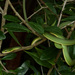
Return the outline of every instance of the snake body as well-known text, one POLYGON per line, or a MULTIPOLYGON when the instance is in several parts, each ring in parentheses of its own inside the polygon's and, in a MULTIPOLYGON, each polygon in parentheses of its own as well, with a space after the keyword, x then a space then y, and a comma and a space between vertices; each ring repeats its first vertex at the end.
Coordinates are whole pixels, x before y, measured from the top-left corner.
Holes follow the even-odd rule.
POLYGON ((61 44, 63 53, 64 58, 66 62, 69 66, 75 65, 75 60, 72 60, 68 52, 67 44, 68 45, 74 45, 75 44, 75 40, 65 40, 64 37, 61 38, 53 36, 53 35, 49 33, 45 33, 44 35, 43 33, 44 37, 45 37, 49 40, 50 40, 56 43, 61 44))
MULTIPOLYGON (((75 39, 73 40, 68 40, 63 37, 64 36, 59 37, 58 35, 53 35, 49 33, 44 33, 43 36, 49 40, 50 40, 55 43, 60 44, 62 47, 63 55, 66 62, 69 66, 71 66, 75 64, 75 60, 72 60, 68 52, 67 46, 70 45, 74 45, 75 43, 75 39)), ((2 53, 8 53, 21 48, 22 47, 12 47, 14 48, 10 48, 2 51, 2 53)), ((32 45, 36 43, 38 41, 42 39, 39 37, 38 38, 34 39, 31 44, 32 45)), ((31 49, 32 49, 32 48, 31 47, 31 49)))
POLYGON ((45 33, 43 34, 44 36, 45 37, 50 40, 54 42, 62 45, 62 44, 65 45, 71 45, 75 44, 75 40, 68 40, 63 38, 63 39, 56 37, 49 33, 45 33))
POLYGON ((12 48, 6 49, 1 52, 3 53, 8 53, 21 48, 22 47, 14 47, 12 48))

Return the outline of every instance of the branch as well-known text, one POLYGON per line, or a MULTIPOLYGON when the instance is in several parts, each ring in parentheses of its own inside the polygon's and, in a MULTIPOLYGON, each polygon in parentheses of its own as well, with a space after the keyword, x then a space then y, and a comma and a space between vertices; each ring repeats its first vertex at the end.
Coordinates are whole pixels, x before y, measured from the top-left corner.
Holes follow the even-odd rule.
POLYGON ((74 23, 75 21, 73 21, 71 22, 65 26, 61 28, 61 29, 65 28, 70 25, 74 23))
POLYGON ((2 20, 1 24, 2 22, 1 27, 1 31, 5 32, 4 31, 3 25, 5 25, 5 22, 4 15, 8 14, 7 13, 8 5, 8 1, 6 0, 3 13, 2 16, 2 20))
MULTIPOLYGON (((4 10, 1 9, 1 6, 0 8, 2 11, 2 18, 1 27, 1 31, 4 32, 4 28, 3 27, 5 24, 6 20, 4 19, 4 15, 8 14, 7 13, 8 5, 8 1, 6 0, 4 8, 4 10)), ((1 51, 2 40, 0 42, 0 49, 1 51)))
POLYGON ((5 71, 7 73, 11 73, 16 74, 13 72, 8 71, 1 61, 0 62, 0 63, 4 70, 2 71, 5 71))
MULTIPOLYGON (((48 71, 47 75, 50 75, 55 65, 53 65, 48 71)), ((61 54, 61 50, 60 50, 57 55, 56 60, 55 58, 55 63, 56 63, 61 54)))
POLYGON ((57 68, 56 67, 55 65, 54 67, 56 70, 58 74, 59 75, 61 75, 57 68))
POLYGON ((3 16, 3 12, 4 12, 2 8, 0 6, 0 12, 3 16))
MULTIPOLYGON (((48 7, 43 0, 40 0, 40 1, 44 6, 48 7)), ((58 19, 58 16, 53 12, 52 11, 50 8, 48 8, 51 13, 53 13, 58 19)))
POLYGON ((60 25, 61 17, 62 19, 62 14, 66 5, 67 1, 68 0, 65 0, 63 4, 63 6, 59 17, 57 25, 58 27, 60 25))
POLYGON ((46 39, 42 39, 42 40, 38 42, 33 45, 28 45, 30 46, 23 47, 20 49, 15 50, 7 53, 0 53, 0 57, 6 56, 7 54, 16 52, 21 51, 28 50, 32 49, 32 48, 37 46, 45 41, 46 41, 46 39))
POLYGON ((36 11, 31 15, 26 19, 29 19, 40 11, 45 8, 48 8, 46 7, 42 7, 36 11))
POLYGON ((48 75, 50 75, 54 67, 52 66, 49 70, 47 74, 48 75))
POLYGON ((68 34, 67 38, 71 38, 70 37, 75 27, 75 21, 74 24, 71 29, 71 30, 68 34))
POLYGON ((9 4, 12 9, 18 18, 29 28, 32 32, 34 34, 38 36, 40 35, 34 31, 30 26, 19 14, 15 9, 11 3, 10 0, 8 0, 9 2, 9 4))
POLYGON ((37 0, 38 3, 40 7, 42 7, 41 2, 40 4, 39 0, 37 0))

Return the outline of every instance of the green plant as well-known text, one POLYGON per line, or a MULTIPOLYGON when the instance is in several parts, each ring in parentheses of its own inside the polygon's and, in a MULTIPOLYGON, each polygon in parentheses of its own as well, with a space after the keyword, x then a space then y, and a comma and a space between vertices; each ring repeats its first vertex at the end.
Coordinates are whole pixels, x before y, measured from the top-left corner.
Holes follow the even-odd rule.
POLYGON ((14 40, 18 43, 19 47, 12 48, 1 51, 3 52, 0 55, 0 56, 4 56, 4 57, 0 59, 0 62, 1 66, 0 70, 1 74, 8 75, 12 74, 19 75, 25 75, 30 70, 34 71, 29 74, 30 75, 65 75, 74 75, 75 73, 75 54, 75 29, 74 31, 75 25, 75 10, 73 1, 71 4, 69 1, 65 0, 66 1, 59 1, 59 2, 55 0, 37 0, 38 5, 34 11, 34 12, 31 16, 27 17, 27 15, 25 5, 25 0, 23 0, 23 8, 24 20, 20 15, 15 9, 10 1, 11 0, 6 0, 6 4, 5 9, 4 11, 0 6, 0 10, 2 15, 2 21, 0 34, 0 38, 1 42, 0 42, 2 45, 2 41, 7 38, 6 37, 5 34, 8 33, 11 35, 14 40), (29 59, 29 58, 19 67, 15 70, 9 70, 9 71, 5 68, 5 64, 1 62, 3 60, 10 60, 16 57, 16 56, 15 52, 19 52, 17 51, 23 51, 29 55, 34 59, 38 66, 40 65, 40 68, 38 68, 31 64, 32 63, 29 59), (26 32, 28 33, 26 41, 26 45, 23 46, 21 45, 16 37, 13 32, 26 32), (16 15, 17 16, 9 15, 7 14, 7 10, 8 6, 9 5, 13 11, 16 15), (33 41, 30 40, 30 38, 33 38, 33 41), (40 38, 35 39, 36 36, 40 38), (7 23, 4 22, 7 21, 7 23), (38 69, 42 68, 41 69, 41 70, 38 69), (63 56, 62 54, 63 51, 63 56), (64 55, 64 59, 63 57, 64 55), (27 45, 29 46, 26 46, 27 45), (2 70, 3 69, 5 70, 2 70))

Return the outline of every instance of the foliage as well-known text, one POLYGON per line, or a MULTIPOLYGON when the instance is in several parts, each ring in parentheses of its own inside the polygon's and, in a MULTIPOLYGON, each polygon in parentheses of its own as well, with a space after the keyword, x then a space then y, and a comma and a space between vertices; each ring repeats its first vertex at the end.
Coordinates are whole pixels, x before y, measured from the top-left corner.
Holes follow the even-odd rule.
MULTIPOLYGON (((20 15, 14 16, 13 13, 11 11, 8 13, 12 13, 11 15, 9 14, 4 15, 3 17, 6 21, 5 25, 1 27, 5 30, 4 31, 0 30, 0 41, 5 40, 6 40, 6 36, 5 32, 7 31, 13 39, 17 42, 20 47, 22 47, 20 43, 14 34, 14 32, 26 32, 27 34, 25 41, 26 41, 25 44, 26 42, 25 46, 28 45, 30 45, 32 41, 36 36, 33 34, 36 34, 32 31, 35 31, 40 37, 44 38, 43 34, 46 32, 57 35, 62 36, 66 39, 75 39, 75 30, 73 28, 74 23, 75 19, 75 11, 74 2, 69 2, 67 3, 64 11, 63 12, 61 21, 59 26, 57 28, 58 21, 59 15, 60 17, 60 11, 61 13, 63 1, 51 0, 39 0, 40 4, 39 2, 37 6, 38 7, 35 7, 33 15, 30 20, 26 21, 24 21, 28 19, 26 16, 24 20, 19 17, 18 16, 20 15), (37 9, 40 9, 39 5, 41 4, 41 5, 42 10, 37 13, 37 9), (72 32, 71 36, 69 33, 71 30, 72 31, 71 34, 72 32), (68 38, 65 37, 70 35, 70 37, 68 38), (42 8, 43 7, 48 7, 46 8, 42 8), (36 13, 35 11, 36 9, 36 13), (68 32, 68 35, 67 34, 68 32)), ((47 75, 52 68, 51 74, 49 75, 75 75, 75 65, 71 66, 71 67, 67 65, 63 57, 62 51, 60 49, 61 47, 60 45, 48 40, 44 42, 36 47, 33 48, 33 47, 28 51, 24 51, 27 55, 27 60, 24 60, 18 68, 14 70, 9 70, 9 73, 5 72, 7 71, 2 69, 4 69, 2 65, 0 65, 0 74, 3 75, 13 75, 15 72, 15 75, 43 75, 47 75), (58 47, 59 45, 60 47, 58 47), (34 63, 36 64, 33 64, 34 63)), ((6 55, 0 59, 1 61, 6 60, 11 60, 15 58, 16 56, 16 54, 14 53, 8 53, 8 55, 6 55)), ((69 52, 70 55, 72 59, 75 59, 75 45, 71 45, 73 46, 68 46, 69 52)), ((0 2, 4 2, 4 0, 0 0, 0 2)), ((25 54, 22 58, 26 57, 26 55, 25 54)), ((15 3, 14 1, 16 0, 13 0, 14 4, 15 3)), ((24 10, 24 14, 26 13, 24 10)), ((20 11, 20 10, 21 9, 17 10, 20 11)), ((4 62, 3 65, 5 65, 4 62)), ((36 1, 38 2, 38 0, 36 1)), ((1 5, 0 7, 2 7, 1 5)), ((1 21, 1 17, 0 19, 1 21)), ((19 8, 19 5, 18 6, 19 8)))

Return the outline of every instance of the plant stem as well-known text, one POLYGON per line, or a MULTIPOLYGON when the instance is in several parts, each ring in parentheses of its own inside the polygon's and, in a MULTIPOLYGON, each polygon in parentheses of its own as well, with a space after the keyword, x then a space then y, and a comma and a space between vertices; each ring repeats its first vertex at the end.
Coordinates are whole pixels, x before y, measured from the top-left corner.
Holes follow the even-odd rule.
POLYGON ((37 0, 38 3, 40 7, 42 7, 41 2, 40 4, 39 0, 37 0))
POLYGON ((44 75, 43 67, 41 65, 41 69, 42 75, 44 75))
POLYGON ((60 17, 59 17, 57 26, 59 26, 61 21, 62 15, 63 12, 67 2, 67 0, 65 0, 63 4, 62 11, 61 9, 60 17))
POLYGON ((29 19, 40 11, 45 8, 48 8, 46 7, 42 7, 36 11, 31 15, 26 19, 29 19))
POLYGON ((3 10, 0 6, 0 14, 4 15, 3 14, 3 10))
POLYGON ((42 40, 32 45, 26 46, 27 47, 24 46, 19 49, 6 53, 0 53, 0 57, 5 56, 10 53, 13 53, 21 51, 28 50, 32 49, 32 48, 37 46, 45 41, 46 41, 46 39, 42 39, 42 40))
MULTIPOLYGON (((4 15, 8 14, 7 13, 8 5, 8 1, 6 0, 4 8, 4 10, 1 9, 1 6, 0 8, 2 11, 2 18, 1 27, 1 31, 4 32, 4 28, 3 27, 5 24, 6 20, 4 19, 4 15)), ((1 51, 2 40, 0 40, 0 49, 1 51)))
POLYGON ((26 21, 27 22, 28 22, 26 12, 26 4, 25 6, 26 2, 27 1, 23 0, 23 9, 24 17, 26 21))
POLYGON ((61 75, 57 68, 56 67, 55 65, 54 67, 56 70, 58 74, 59 75, 61 75))
POLYGON ((71 38, 70 37, 75 27, 75 21, 74 24, 71 29, 71 30, 68 34, 67 38, 71 38))
POLYGON ((20 15, 15 9, 10 1, 11 0, 7 0, 9 1, 9 4, 12 9, 18 18, 29 28, 32 32, 34 34, 38 36, 41 36, 33 30, 30 26, 20 15))
POLYGON ((0 63, 6 73, 9 73, 16 74, 13 72, 8 71, 1 61, 0 59, 0 63))

